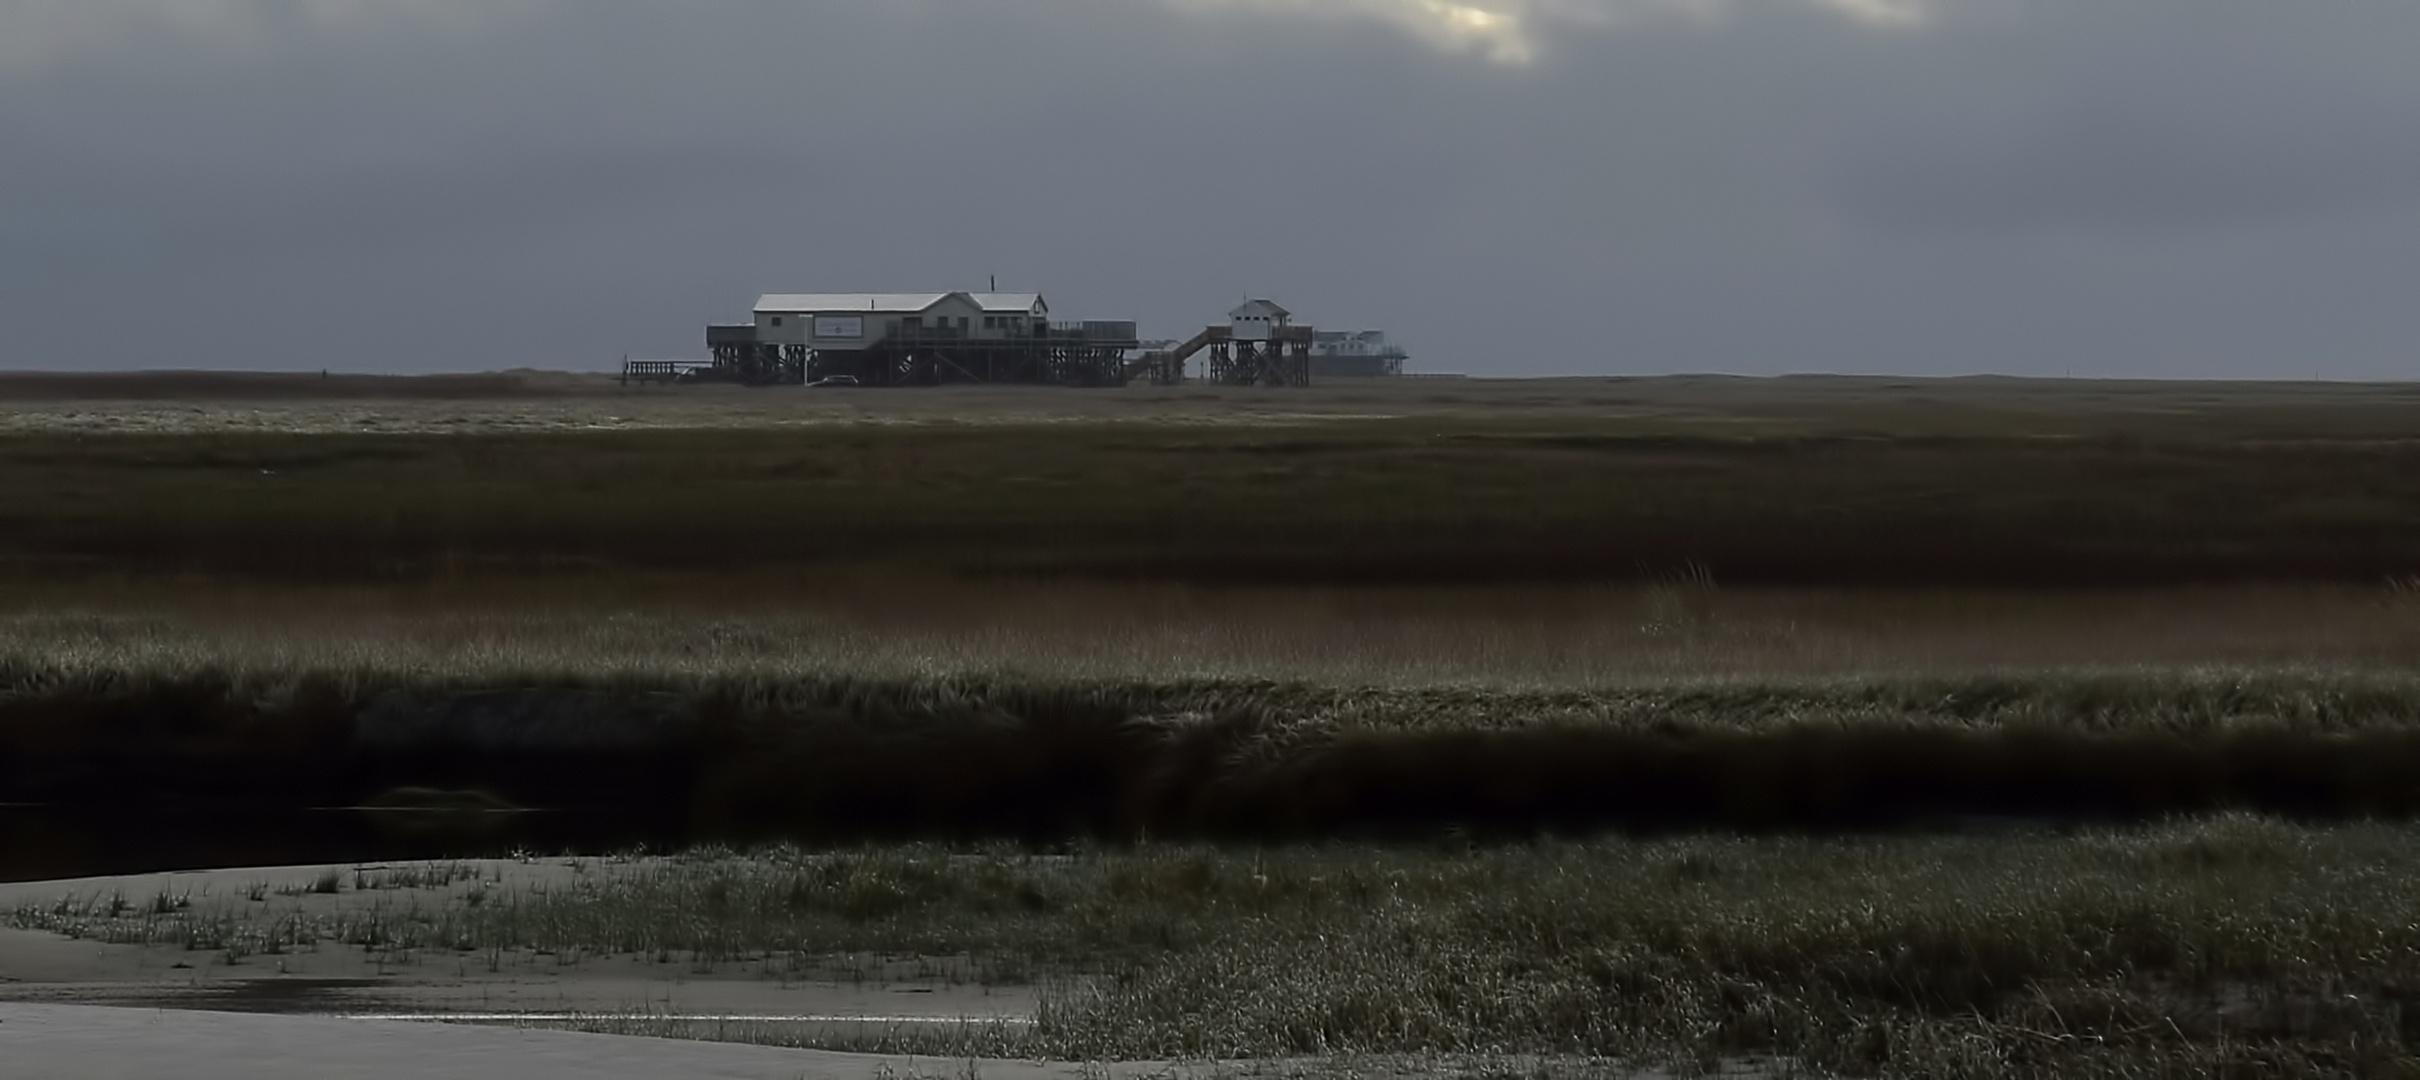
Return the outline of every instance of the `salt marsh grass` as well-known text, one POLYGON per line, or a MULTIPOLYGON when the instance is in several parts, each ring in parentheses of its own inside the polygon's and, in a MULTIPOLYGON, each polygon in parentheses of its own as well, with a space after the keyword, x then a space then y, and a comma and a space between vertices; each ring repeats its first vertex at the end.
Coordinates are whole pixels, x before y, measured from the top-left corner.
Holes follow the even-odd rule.
POLYGON ((461 865, 337 873, 212 897, 108 893, 16 908, 13 925, 236 957, 357 949, 382 964, 568 968, 612 956, 686 973, 1039 986, 1032 1022, 839 1034, 636 1014, 581 1021, 612 1030, 972 1056, 1762 1063, 1896 1077, 2420 1076, 2420 608, 2410 388, 1695 380, 1336 387, 1280 399, 1211 391, 661 394, 512 376, 510 386, 339 387, 168 379, 171 400, 96 405, 93 387, 0 379, 0 795, 135 824, 183 806, 596 809, 660 819, 697 851, 603 862, 542 886, 461 865))
POLYGON ((2373 583, 2420 569, 2411 397, 2394 393, 2228 403, 2141 393, 2124 405, 2069 398, 2066 411, 1970 393, 1946 407, 1919 394, 1863 405, 1772 402, 1771 414, 1726 414, 1710 399, 1689 407, 1610 405, 1600 383, 1568 407, 1540 404, 1360 418, 1266 414, 1269 396, 1178 395, 1243 412, 1233 423, 1170 423, 1116 404, 1080 407, 1069 421, 998 420, 1003 403, 1143 402, 1143 397, 911 395, 675 399, 724 420, 762 410, 828 411, 824 421, 516 426, 476 422, 479 408, 524 409, 521 400, 438 402, 428 428, 318 426, 274 411, 252 426, 154 432, 0 429, 0 583, 217 575, 286 583, 544 577, 588 587, 634 572, 705 568, 741 581, 798 569, 1290 585, 1580 584, 1651 581, 1703 566, 1725 584, 1828 588, 2137 588, 2199 583, 2373 583))
POLYGON ((1728 594, 1703 584, 1537 602, 1534 624, 1489 594, 1196 597, 1183 591, 1073 589, 1059 601, 1009 587, 918 594, 926 605, 720 616, 644 611, 383 610, 281 596, 175 614, 20 614, 0 623, 0 798, 101 807, 186 798, 287 808, 397 806, 397 825, 447 823, 403 810, 617 806, 662 821, 672 835, 740 840, 934 837, 1275 839, 1464 828, 1509 835, 1722 826, 1759 830, 1872 828, 1990 813, 2053 820, 2124 820, 2232 808, 2333 818, 2420 813, 2420 674, 2399 661, 2412 613, 2392 590, 2216 591, 2161 603, 2106 597, 2062 609, 2008 596, 1978 605, 1728 594), (1836 654, 1757 650, 1733 632, 1788 611, 1816 643, 1870 636, 1836 654), (1880 659, 1961 630, 2027 666, 1880 659), (2148 656, 2225 655, 2229 647, 2271 663, 2155 663, 2148 656), (2137 662, 2053 665, 2133 640, 2137 662), (1593 626, 1599 648, 1557 652, 1558 635, 1593 626))

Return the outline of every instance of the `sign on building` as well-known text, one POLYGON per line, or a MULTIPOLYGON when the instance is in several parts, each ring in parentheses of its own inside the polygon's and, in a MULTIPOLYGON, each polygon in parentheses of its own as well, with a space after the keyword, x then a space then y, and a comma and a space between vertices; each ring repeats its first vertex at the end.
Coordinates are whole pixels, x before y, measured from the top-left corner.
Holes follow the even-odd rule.
POLYGON ((821 339, 858 338, 863 336, 863 316, 822 316, 814 317, 814 337, 821 339))

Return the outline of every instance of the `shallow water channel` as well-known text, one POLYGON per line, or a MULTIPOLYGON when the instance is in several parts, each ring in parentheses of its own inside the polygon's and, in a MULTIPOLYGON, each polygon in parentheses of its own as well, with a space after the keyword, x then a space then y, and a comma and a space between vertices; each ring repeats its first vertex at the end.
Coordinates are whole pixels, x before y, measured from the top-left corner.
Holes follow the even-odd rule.
POLYGON ((592 809, 412 810, 343 808, 285 810, 250 807, 197 807, 114 810, 86 805, 0 804, 0 883, 235 866, 271 866, 500 857, 516 854, 609 854, 637 849, 672 850, 715 838, 693 834, 686 824, 649 815, 592 809))

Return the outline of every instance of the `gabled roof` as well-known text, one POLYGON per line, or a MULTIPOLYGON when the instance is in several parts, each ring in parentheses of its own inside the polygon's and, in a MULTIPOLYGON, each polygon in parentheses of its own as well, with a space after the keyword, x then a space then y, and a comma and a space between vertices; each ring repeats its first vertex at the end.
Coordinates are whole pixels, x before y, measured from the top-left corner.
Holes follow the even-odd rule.
POLYGON ((761 297, 755 310, 762 312, 834 312, 914 313, 926 310, 951 294, 943 292, 927 293, 844 293, 822 294, 769 294, 761 297))
POLYGON ((1040 293, 968 292, 933 292, 929 293, 842 293, 820 294, 769 294, 761 297, 755 310, 762 312, 865 312, 898 314, 922 312, 953 296, 963 297, 983 311, 1029 313, 1044 301, 1040 293))
POLYGON ((1253 317, 1272 318, 1290 318, 1291 312, 1271 300, 1263 298, 1254 298, 1247 300, 1229 313, 1230 319, 1253 317))
POLYGON ((1044 302, 1040 293, 992 292, 977 292, 966 294, 983 310, 989 312, 1005 312, 1028 313, 1044 302))

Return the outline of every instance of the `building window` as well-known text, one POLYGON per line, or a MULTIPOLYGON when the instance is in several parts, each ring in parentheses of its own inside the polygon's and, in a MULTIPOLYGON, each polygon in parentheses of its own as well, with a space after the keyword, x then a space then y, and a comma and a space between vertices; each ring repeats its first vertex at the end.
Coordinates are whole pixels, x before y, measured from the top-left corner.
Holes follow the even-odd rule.
POLYGON ((770 317, 770 325, 774 327, 779 327, 783 325, 783 318, 779 315, 770 317))

